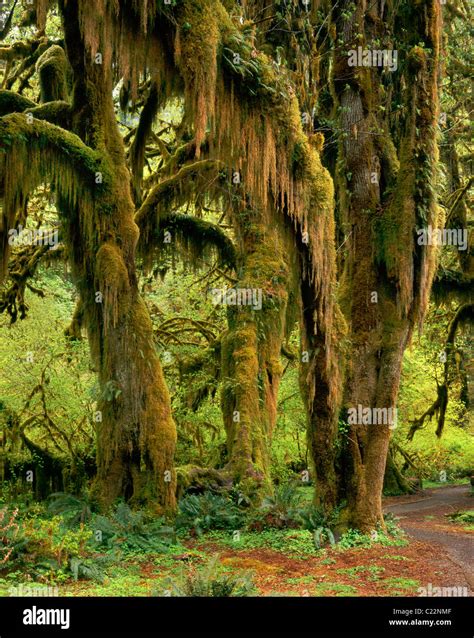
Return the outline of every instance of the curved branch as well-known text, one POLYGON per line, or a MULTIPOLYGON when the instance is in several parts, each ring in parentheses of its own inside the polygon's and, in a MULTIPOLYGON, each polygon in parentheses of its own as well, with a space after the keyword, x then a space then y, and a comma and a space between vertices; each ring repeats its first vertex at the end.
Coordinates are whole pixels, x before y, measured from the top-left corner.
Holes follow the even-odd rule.
POLYGON ((139 122, 134 139, 130 148, 130 159, 133 177, 132 181, 134 198, 135 202, 139 204, 141 201, 141 194, 146 143, 152 130, 152 125, 159 108, 160 104, 158 88, 156 84, 152 84, 149 94, 141 113, 139 122))
POLYGON ((166 250, 178 244, 182 250, 185 259, 190 254, 194 259, 202 257, 208 250, 216 252, 221 265, 230 268, 235 268, 237 259, 234 244, 218 225, 192 216, 181 214, 170 213, 159 215, 151 237, 146 233, 140 234, 139 247, 140 254, 145 254, 153 244, 160 246, 162 250, 166 250), (164 241, 165 233, 169 233, 169 242, 164 241))
POLYGON ((148 219, 154 215, 157 210, 167 210, 172 202, 175 208, 187 200, 189 190, 184 188, 184 184, 189 184, 190 181, 214 171, 217 176, 219 167, 224 164, 218 160, 206 159, 187 164, 183 166, 173 175, 164 179, 153 188, 136 214, 135 220, 139 227, 144 228, 148 219))
POLYGON ((32 109, 38 106, 35 102, 13 91, 3 89, 5 90, 0 90, 0 117, 17 112, 23 112, 28 109, 32 109))
POLYGON ((14 0, 13 6, 11 7, 10 12, 8 16, 3 25, 3 27, 0 31, 0 40, 4 40, 10 31, 12 26, 12 22, 13 16, 18 0, 14 0))
POLYGON ((15 226, 17 210, 23 206, 28 195, 40 184, 46 181, 52 182, 56 192, 67 205, 74 207, 80 201, 82 205, 94 206, 95 200, 106 195, 111 181, 110 168, 101 155, 84 144, 78 136, 52 124, 24 114, 11 114, 0 119, 0 197, 3 201, 3 208, 0 217, 0 283, 3 279, 7 268, 10 244, 9 237, 15 226))
POLYGON ((458 270, 448 269, 438 270, 434 279, 432 289, 434 300, 437 304, 447 301, 454 298, 467 303, 472 302, 474 286, 473 277, 458 270))
POLYGON ((431 420, 435 414, 437 417, 437 426, 436 433, 437 437, 441 437, 444 428, 446 412, 449 398, 449 389, 450 385, 449 374, 450 363, 451 359, 450 355, 453 350, 456 333, 460 325, 469 322, 474 322, 474 303, 468 303, 459 307, 449 327, 445 345, 446 359, 444 366, 443 383, 438 386, 436 399, 430 407, 418 418, 413 421, 407 436, 407 440, 412 440, 416 431, 422 428, 426 419, 431 420))

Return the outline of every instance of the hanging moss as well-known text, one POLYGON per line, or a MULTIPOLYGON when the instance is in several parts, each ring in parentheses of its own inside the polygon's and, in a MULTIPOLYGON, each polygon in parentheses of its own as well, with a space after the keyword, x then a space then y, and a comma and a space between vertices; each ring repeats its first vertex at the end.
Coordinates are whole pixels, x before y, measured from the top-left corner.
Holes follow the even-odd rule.
POLYGON ((133 179, 132 183, 134 200, 138 206, 141 202, 141 187, 143 176, 143 169, 145 158, 145 151, 146 143, 152 129, 152 125, 160 104, 158 87, 156 83, 152 83, 147 99, 141 113, 139 122, 133 142, 130 149, 130 160, 133 179))
POLYGON ((235 248, 231 240, 218 225, 188 215, 168 213, 160 215, 156 226, 151 237, 145 233, 141 233, 138 248, 145 260, 145 264, 153 263, 153 246, 157 247, 157 253, 168 254, 174 258, 176 254, 176 247, 179 246, 182 259, 185 263, 195 267, 199 260, 213 253, 217 254, 221 266, 227 268, 236 268, 236 255, 235 248), (169 237, 169 242, 164 240, 169 237))
MULTIPOLYGON (((335 259, 332 185, 328 174, 321 165, 318 150, 323 140, 317 139, 311 146, 302 128, 298 102, 284 68, 277 69, 265 54, 256 50, 251 36, 238 29, 221 3, 214 0, 193 0, 175 5, 172 11, 162 3, 133 3, 111 0, 97 0, 94 12, 89 11, 86 2, 77 5, 79 30, 84 38, 88 58, 101 51, 105 68, 109 68, 113 57, 133 100, 136 96, 139 74, 144 67, 159 75, 168 96, 178 89, 184 92, 186 121, 193 124, 195 154, 199 156, 204 139, 209 140, 209 161, 216 159, 225 164, 225 170, 239 170, 251 208, 260 211, 260 224, 291 230, 304 250, 302 269, 305 285, 311 298, 305 326, 310 339, 316 332, 324 347, 314 365, 326 375, 331 372, 334 306, 335 259)), ((268 320, 257 326, 258 317, 237 316, 235 337, 229 334, 228 352, 234 352, 247 374, 234 370, 239 381, 232 396, 244 401, 240 386, 247 390, 253 408, 268 399, 269 409, 275 411, 274 393, 281 370, 279 355, 288 298, 283 281, 274 282, 252 256, 256 251, 247 251, 248 261, 243 282, 261 282, 268 297, 268 320), (265 355, 262 335, 270 336, 271 350, 265 355), (266 361, 260 364, 258 351, 266 361)), ((195 178, 209 169, 215 172, 218 166, 199 162, 200 166, 187 166, 178 178, 167 178, 153 190, 137 214, 136 223, 151 237, 157 218, 156 212, 188 194, 184 173, 195 178)), ((236 459, 251 460, 250 472, 260 476, 266 463, 266 426, 252 427, 257 420, 250 412, 239 431, 236 459)), ((318 389, 334 417, 337 379, 320 385, 318 389)), ((75 7, 61 1, 62 10, 75 15, 75 7)), ((119 476, 120 464, 116 453, 111 461, 119 476)), ((111 370, 114 366, 106 364, 103 370, 111 370)))
POLYGON ((473 302, 474 294, 474 285, 473 276, 456 270, 446 269, 438 270, 435 276, 433 282, 432 290, 434 302, 439 305, 454 300, 459 300, 465 303, 473 302))
POLYGON ((51 124, 34 119, 30 121, 26 114, 13 114, 0 119, 0 141, 5 151, 0 158, 0 164, 4 187, 2 213, 0 217, 0 245, 2 249, 2 264, 0 264, 0 281, 5 275, 9 254, 8 231, 16 227, 16 214, 22 208, 29 194, 40 184, 47 180, 51 181, 59 195, 73 207, 80 200, 92 207, 94 196, 106 189, 108 173, 101 156, 83 144, 77 136, 51 124), (96 186, 96 174, 98 170, 104 177, 104 182, 96 186))
POLYGON ((156 220, 168 213, 170 209, 177 209, 188 201, 191 193, 201 185, 206 184, 212 176, 218 177, 221 163, 211 159, 205 159, 184 164, 178 171, 170 176, 164 177, 157 185, 153 187, 134 217, 144 236, 144 241, 147 241, 156 225, 156 220))
POLYGON ((435 246, 419 246, 416 241, 416 229, 429 227, 438 228, 442 222, 441 211, 437 204, 435 185, 437 174, 438 151, 436 141, 436 130, 439 106, 437 92, 438 70, 438 51, 429 61, 423 48, 416 46, 408 54, 408 70, 410 74, 410 113, 400 152, 400 167, 393 195, 385 213, 378 223, 379 259, 385 263, 389 277, 395 280, 398 292, 399 311, 406 317, 411 312, 415 321, 421 322, 425 312, 430 290, 436 267, 437 251, 435 246))

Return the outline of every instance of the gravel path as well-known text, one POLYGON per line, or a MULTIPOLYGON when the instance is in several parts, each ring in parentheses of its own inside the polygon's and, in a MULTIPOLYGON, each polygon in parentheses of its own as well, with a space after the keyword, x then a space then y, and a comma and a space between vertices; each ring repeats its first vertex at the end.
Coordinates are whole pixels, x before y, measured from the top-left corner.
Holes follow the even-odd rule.
POLYGON ((474 592, 474 535, 467 532, 463 533, 459 527, 449 529, 450 525, 445 515, 461 510, 474 509, 474 499, 469 496, 470 485, 459 486, 433 489, 428 497, 421 500, 398 504, 392 503, 384 508, 386 512, 391 512, 399 518, 401 527, 411 536, 415 539, 435 545, 439 544, 447 551, 450 559, 460 567, 470 587, 474 592))

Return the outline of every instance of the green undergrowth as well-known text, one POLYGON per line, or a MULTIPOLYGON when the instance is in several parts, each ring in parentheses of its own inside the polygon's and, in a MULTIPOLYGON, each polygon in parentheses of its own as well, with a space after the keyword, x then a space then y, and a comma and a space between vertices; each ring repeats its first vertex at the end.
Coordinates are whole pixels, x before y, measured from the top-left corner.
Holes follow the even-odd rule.
POLYGON ((217 565, 206 565, 209 557, 231 548, 240 555, 252 550, 270 550, 290 560, 304 560, 312 557, 319 558, 329 569, 334 560, 329 553, 329 549, 337 553, 355 549, 367 549, 377 546, 402 546, 408 543, 391 517, 386 520, 387 529, 370 535, 351 530, 338 537, 332 531, 337 523, 337 512, 327 515, 310 503, 294 484, 276 488, 274 495, 263 500, 260 506, 239 505, 239 496, 208 493, 184 496, 180 501, 177 515, 173 518, 156 517, 151 511, 131 509, 126 503, 119 502, 107 512, 99 513, 87 496, 78 497, 63 493, 54 494, 44 503, 21 502, 15 507, 0 502, 1 522, 0 595, 7 596, 12 586, 52 586, 60 588, 62 595, 138 595, 207 595, 220 595, 247 595, 253 588, 251 576, 235 573, 235 582, 227 572, 221 572, 217 565))
POLYGON ((474 531, 474 510, 463 510, 447 515, 450 521, 461 525, 466 528, 467 531, 474 531))
POLYGON ((206 541, 216 542, 223 547, 228 547, 239 551, 257 549, 269 549, 283 553, 290 558, 303 558, 309 555, 315 556, 317 552, 314 547, 312 534, 306 530, 294 530, 270 530, 239 532, 239 535, 218 531, 213 531, 209 533, 204 537, 206 541))

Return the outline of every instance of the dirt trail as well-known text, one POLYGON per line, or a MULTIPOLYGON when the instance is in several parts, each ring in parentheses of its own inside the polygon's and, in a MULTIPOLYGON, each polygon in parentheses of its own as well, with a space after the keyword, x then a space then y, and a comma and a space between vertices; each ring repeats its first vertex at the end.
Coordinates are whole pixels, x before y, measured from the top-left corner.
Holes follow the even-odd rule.
POLYGON ((460 567, 472 591, 474 591, 474 534, 450 522, 446 515, 460 510, 473 509, 474 504, 473 498, 469 496, 470 489, 468 485, 434 489, 430 491, 428 496, 424 499, 397 504, 393 502, 385 506, 384 511, 394 513, 400 520, 401 527, 413 538, 435 546, 440 545, 446 550, 452 562, 460 567))

